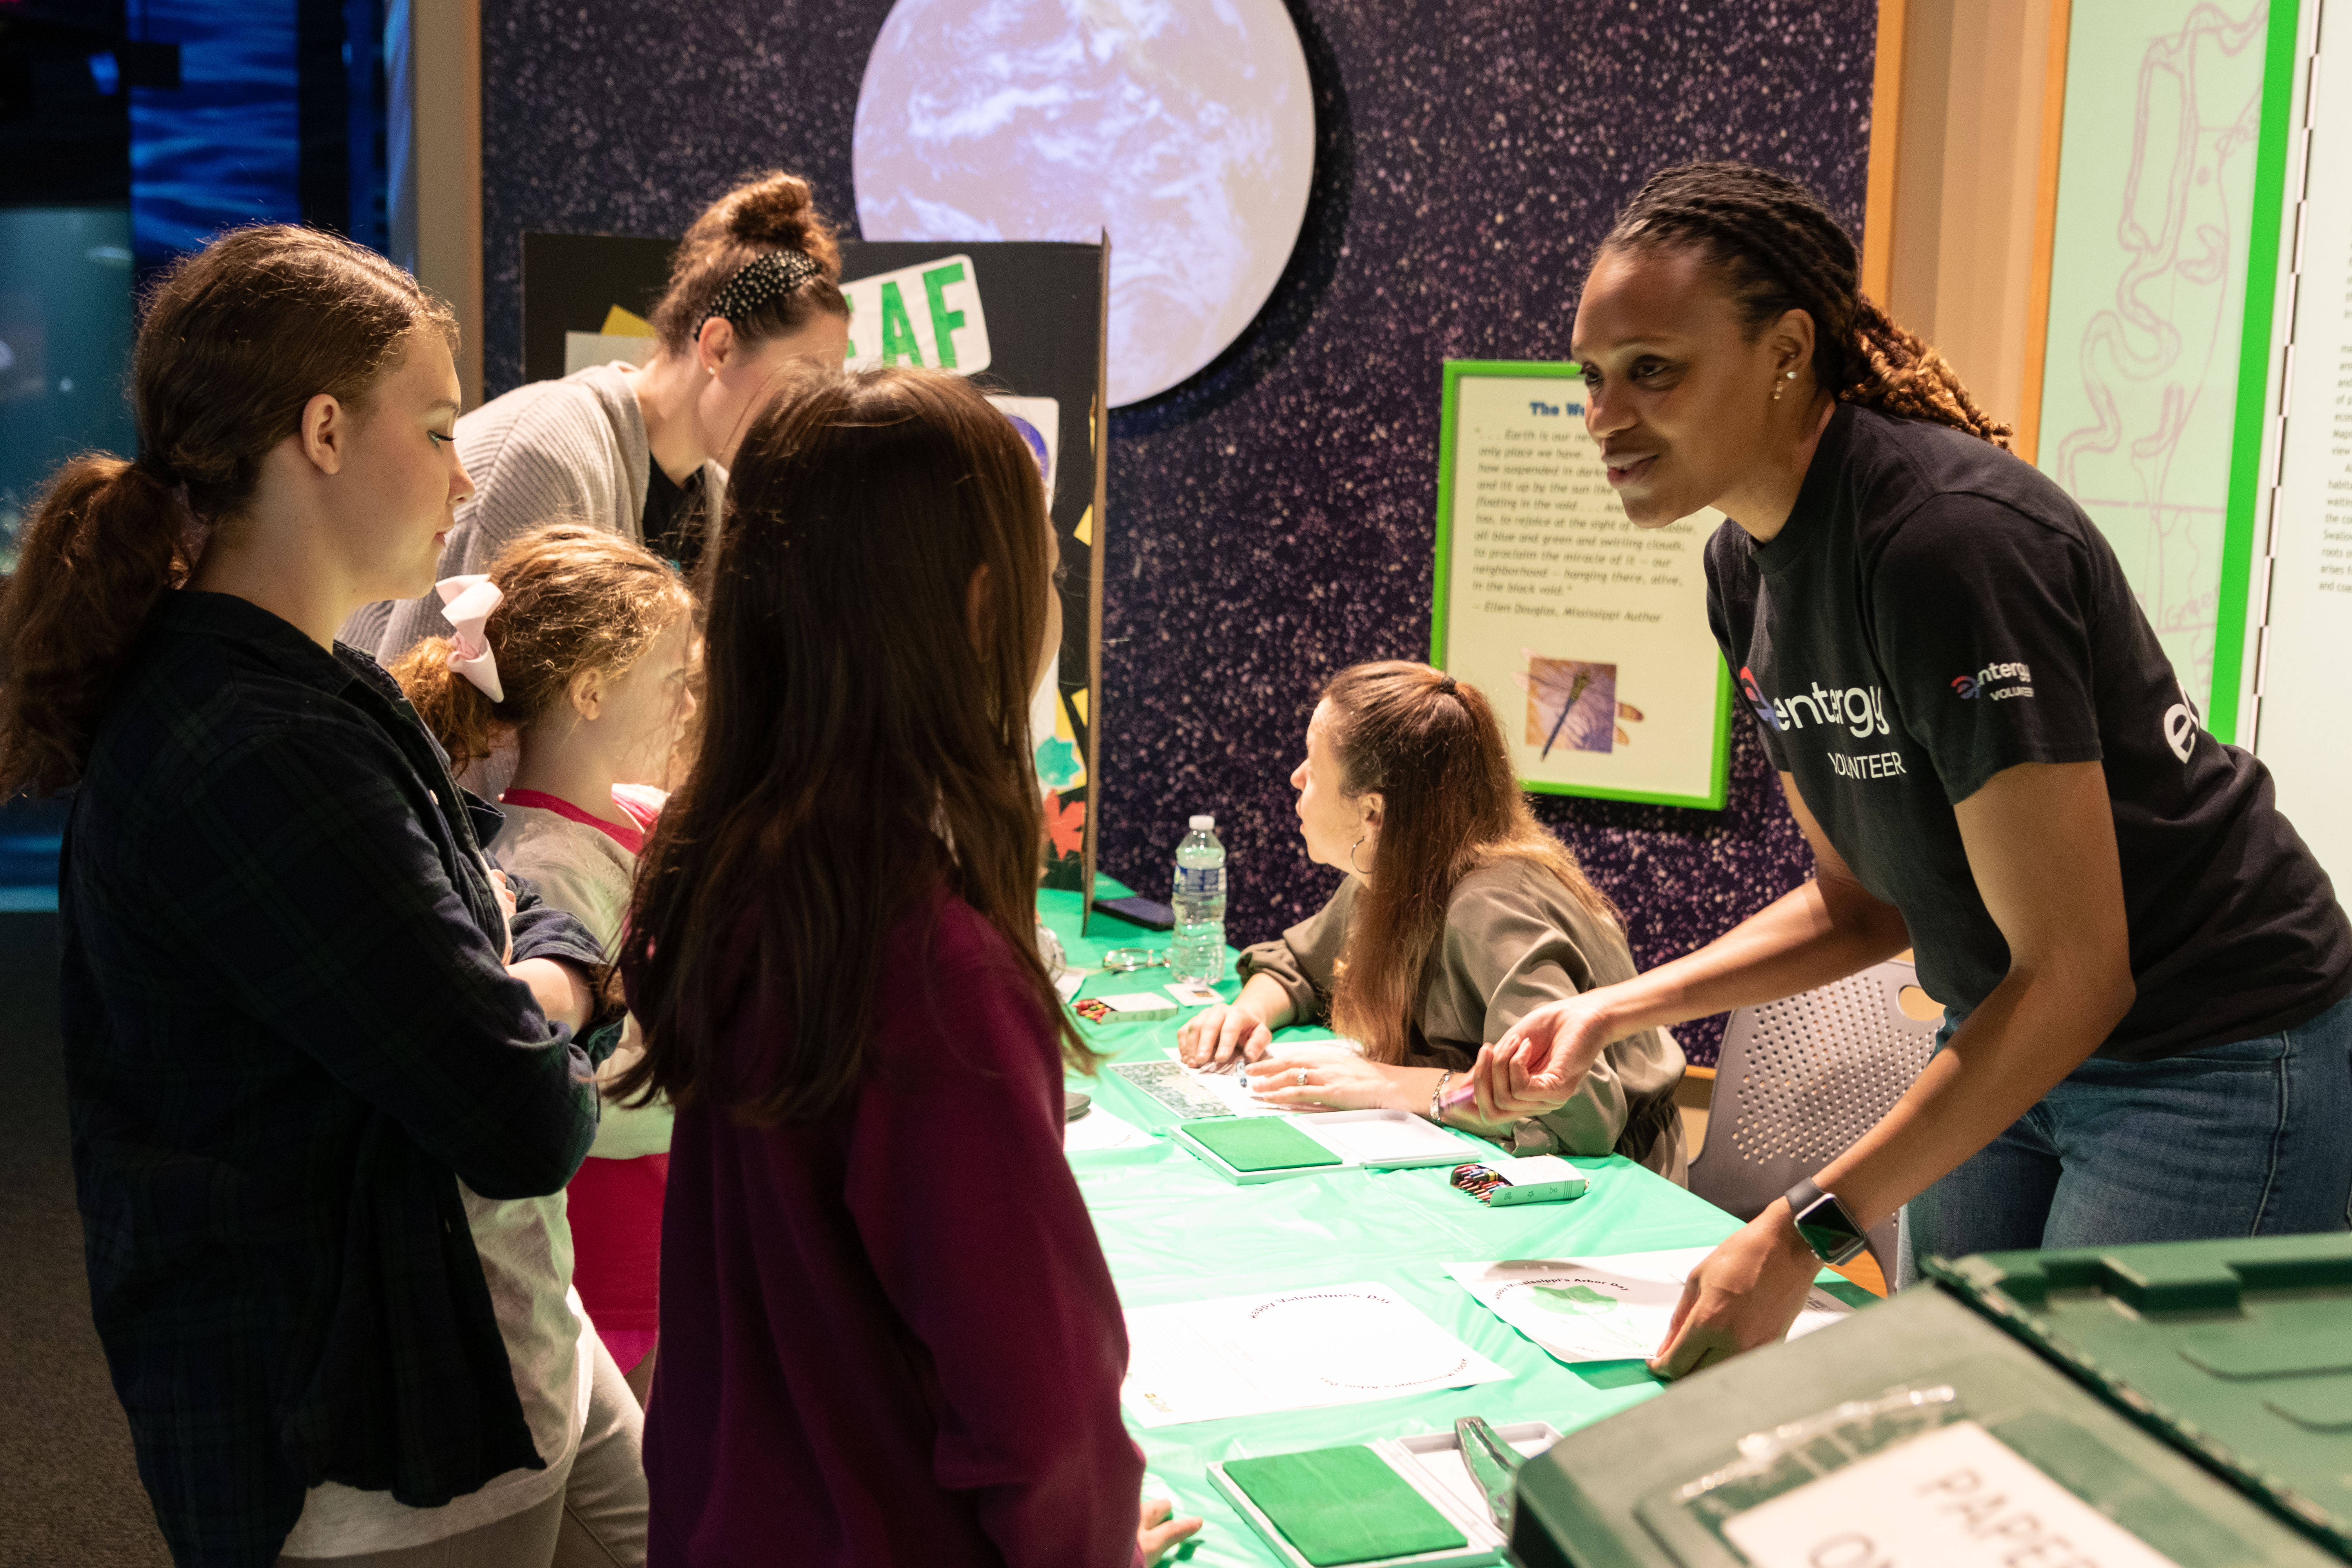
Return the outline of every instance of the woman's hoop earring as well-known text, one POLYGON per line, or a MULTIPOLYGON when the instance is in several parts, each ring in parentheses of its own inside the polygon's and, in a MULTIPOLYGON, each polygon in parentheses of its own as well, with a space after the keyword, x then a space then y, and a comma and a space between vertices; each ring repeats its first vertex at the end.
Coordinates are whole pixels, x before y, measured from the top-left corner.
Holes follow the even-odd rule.
POLYGON ((1366 839, 1360 836, 1350 847, 1349 861, 1351 870, 1360 878, 1367 877, 1356 861, 1356 852, 1366 839))

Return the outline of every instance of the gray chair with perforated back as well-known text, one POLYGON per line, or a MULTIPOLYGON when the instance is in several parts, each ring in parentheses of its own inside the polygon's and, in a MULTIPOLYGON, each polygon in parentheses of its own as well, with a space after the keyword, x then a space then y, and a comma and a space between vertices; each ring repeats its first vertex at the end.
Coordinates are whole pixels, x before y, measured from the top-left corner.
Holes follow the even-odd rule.
MULTIPOLYGON (((1815 1173, 1879 1121, 1906 1089, 1928 1059, 1942 1016, 1914 1019, 1901 1006, 1902 992, 1917 984, 1913 964, 1890 961, 1811 992, 1732 1013, 1723 1039, 1704 1146, 1687 1170, 1690 1189, 1744 1220, 1751 1219, 1797 1182, 1815 1173)), ((1871 1230, 1868 1245, 1891 1290, 1895 1280, 1895 1222, 1891 1218, 1871 1230)))

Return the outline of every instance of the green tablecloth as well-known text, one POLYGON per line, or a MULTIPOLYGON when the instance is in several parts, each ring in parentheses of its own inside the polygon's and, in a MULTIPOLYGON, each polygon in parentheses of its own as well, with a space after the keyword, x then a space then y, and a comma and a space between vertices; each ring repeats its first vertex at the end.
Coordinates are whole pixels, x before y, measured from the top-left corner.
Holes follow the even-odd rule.
MULTIPOLYGON (((1163 1135, 1151 1147, 1070 1156, 1125 1306, 1131 1308, 1360 1279, 1382 1281, 1472 1348, 1514 1373, 1511 1382, 1373 1403, 1131 1431, 1147 1453, 1150 1476, 1184 1512, 1207 1520, 1193 1564, 1265 1564, 1276 1561, 1205 1479, 1209 1463, 1395 1436, 1449 1431, 1455 1416, 1476 1414, 1500 1423, 1545 1419, 1565 1433, 1650 1397, 1658 1388, 1640 1362, 1564 1366, 1491 1314, 1444 1272, 1447 1261, 1623 1253, 1713 1245, 1738 1228, 1726 1213, 1620 1156, 1576 1160, 1592 1183, 1587 1197, 1567 1205, 1488 1209, 1450 1187, 1445 1169, 1308 1175, 1253 1186, 1234 1186, 1163 1135)), ((1093 967, 1111 946, 1164 946, 1169 939, 1096 911, 1091 937, 1080 937, 1078 894, 1041 893, 1040 916, 1062 937, 1074 967, 1093 967)), ((1080 1027, 1089 1043, 1118 1061, 1163 1058, 1186 1012, 1172 1022, 1080 1027)), ((1175 1118, 1108 1071, 1071 1083, 1123 1121, 1161 1135, 1175 1118)), ((1079 996, 1157 988, 1168 974, 1156 967, 1132 974, 1090 974, 1079 996)), ((1330 1038, 1328 1029, 1285 1029, 1282 1039, 1330 1038)), ((1222 994, 1237 994, 1230 960, 1222 994)))

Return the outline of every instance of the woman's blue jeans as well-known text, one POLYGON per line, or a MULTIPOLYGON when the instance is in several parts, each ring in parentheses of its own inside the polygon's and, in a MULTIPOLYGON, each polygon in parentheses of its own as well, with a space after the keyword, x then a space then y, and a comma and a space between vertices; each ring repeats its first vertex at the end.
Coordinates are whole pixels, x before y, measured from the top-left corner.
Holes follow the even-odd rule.
MULTIPOLYGON (((2128 1063, 2093 1058, 2079 1068, 1995 1141, 1905 1207, 1897 1282, 1914 1282, 1917 1258, 1990 1251, 2344 1230, 2352 1199, 2352 997, 2295 1028, 2152 1062, 2128 1063)), ((1958 1026, 1952 1019, 1937 1037, 1939 1050, 1958 1026)))

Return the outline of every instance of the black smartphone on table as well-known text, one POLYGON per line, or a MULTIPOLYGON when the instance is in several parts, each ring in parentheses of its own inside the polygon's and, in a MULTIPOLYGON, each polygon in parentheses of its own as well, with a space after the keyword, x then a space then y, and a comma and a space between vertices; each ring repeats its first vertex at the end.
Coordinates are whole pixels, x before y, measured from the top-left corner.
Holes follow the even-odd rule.
POLYGON ((1094 908, 1150 930, 1172 931, 1175 921, 1174 911, 1170 905, 1137 896, 1129 896, 1115 899, 1098 899, 1094 901, 1094 908))

